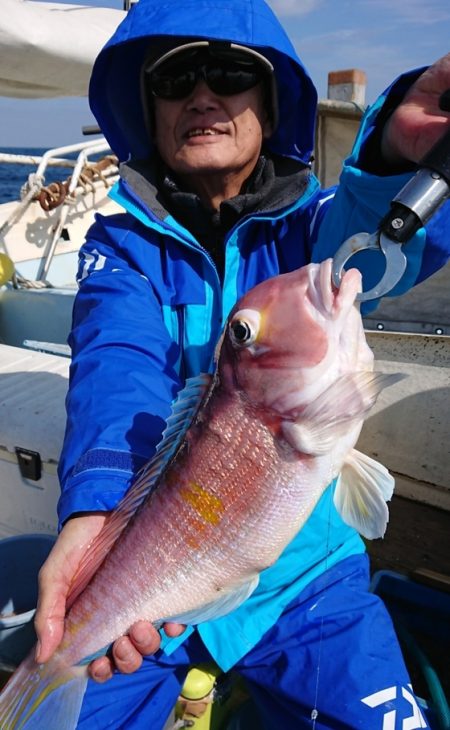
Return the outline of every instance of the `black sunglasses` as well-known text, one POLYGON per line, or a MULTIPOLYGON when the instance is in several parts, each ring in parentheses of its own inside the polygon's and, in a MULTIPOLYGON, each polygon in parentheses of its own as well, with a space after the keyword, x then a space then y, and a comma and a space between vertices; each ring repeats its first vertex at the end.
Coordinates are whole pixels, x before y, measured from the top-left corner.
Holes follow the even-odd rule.
POLYGON ((149 70, 147 77, 148 88, 153 96, 168 100, 181 100, 190 95, 199 81, 203 80, 212 92, 220 96, 229 96, 241 93, 255 87, 264 77, 264 72, 260 65, 242 54, 242 60, 229 58, 223 59, 209 55, 203 51, 193 53, 179 54, 177 58, 169 60, 153 70, 149 70))

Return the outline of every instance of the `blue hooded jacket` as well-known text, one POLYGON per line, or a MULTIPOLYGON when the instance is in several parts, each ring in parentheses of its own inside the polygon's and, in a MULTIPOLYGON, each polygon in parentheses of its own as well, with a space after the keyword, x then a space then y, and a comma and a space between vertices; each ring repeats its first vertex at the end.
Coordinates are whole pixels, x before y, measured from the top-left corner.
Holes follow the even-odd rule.
POLYGON ((194 39, 228 40, 260 50, 274 65, 278 88, 280 123, 268 146, 274 153, 309 162, 314 142, 314 126, 317 95, 314 86, 281 25, 267 4, 258 0, 200 2, 188 0, 181 5, 174 0, 162 3, 143 0, 134 7, 99 56, 93 71, 90 90, 91 107, 106 137, 121 160, 146 157, 151 151, 151 142, 145 126, 140 93, 140 68, 147 55, 158 57, 166 49, 194 39))
MULTIPOLYGON (((71 337, 72 357, 66 436, 59 470, 62 488, 59 510, 61 524, 76 512, 113 509, 133 480, 133 475, 154 452, 173 400, 186 377, 211 369, 213 349, 230 309, 244 292, 266 278, 331 256, 344 239, 357 231, 374 230, 408 175, 380 178, 362 171, 358 164, 360 150, 374 129, 383 98, 368 112, 351 158, 346 163, 338 193, 320 191, 318 181, 307 169, 313 147, 317 92, 278 20, 263 0, 144 0, 140 0, 131 10, 95 62, 90 87, 91 107, 106 137, 123 164, 121 180, 111 194, 125 212, 109 217, 98 216, 80 253, 79 280, 71 337), (150 172, 141 161, 152 161, 154 148, 146 127, 140 88, 140 70, 144 59, 193 38, 227 40, 255 48, 269 58, 275 69, 279 102, 279 124, 267 144, 268 153, 280 160, 277 173, 292 183, 287 170, 303 170, 302 184, 272 209, 256 211, 244 217, 226 233, 224 280, 222 286, 213 262, 199 241, 166 210, 150 172)), ((255 644, 294 597, 313 579, 341 559, 365 549, 357 533, 343 523, 332 502, 332 485, 325 493, 310 518, 274 566, 264 571, 255 594, 228 616, 201 624, 198 629, 213 658, 226 670, 255 644)), ((399 293, 436 269, 448 258, 448 244, 440 234, 449 209, 436 216, 427 241, 423 229, 408 245, 408 268, 396 291, 399 293)), ((380 275, 372 257, 366 270, 367 286, 380 275)), ((402 78, 390 93, 402 97, 407 81, 402 78)), ((183 637, 167 642, 169 652, 183 637)))

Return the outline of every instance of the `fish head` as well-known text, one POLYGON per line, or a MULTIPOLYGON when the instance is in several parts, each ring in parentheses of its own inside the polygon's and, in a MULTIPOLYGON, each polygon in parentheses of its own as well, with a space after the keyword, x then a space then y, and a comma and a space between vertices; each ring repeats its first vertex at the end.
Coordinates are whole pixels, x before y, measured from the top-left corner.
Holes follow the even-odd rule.
POLYGON ((341 375, 357 370, 373 369, 373 355, 366 342, 356 296, 361 289, 361 276, 358 270, 350 269, 344 273, 340 287, 336 288, 332 281, 331 272, 332 261, 328 259, 320 264, 310 264, 292 272, 266 280, 244 295, 231 311, 222 340, 218 362, 218 374, 225 387, 239 390, 256 405, 285 414, 311 401, 341 375))

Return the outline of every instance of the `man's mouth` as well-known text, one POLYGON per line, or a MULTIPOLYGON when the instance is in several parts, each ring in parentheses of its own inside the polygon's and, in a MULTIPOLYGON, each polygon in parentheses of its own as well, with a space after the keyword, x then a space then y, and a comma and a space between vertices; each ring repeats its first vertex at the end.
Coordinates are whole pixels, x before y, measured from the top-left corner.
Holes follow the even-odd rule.
POLYGON ((190 130, 186 133, 186 137, 189 139, 196 137, 203 136, 217 136, 223 134, 219 130, 208 127, 209 128, 195 128, 190 130))

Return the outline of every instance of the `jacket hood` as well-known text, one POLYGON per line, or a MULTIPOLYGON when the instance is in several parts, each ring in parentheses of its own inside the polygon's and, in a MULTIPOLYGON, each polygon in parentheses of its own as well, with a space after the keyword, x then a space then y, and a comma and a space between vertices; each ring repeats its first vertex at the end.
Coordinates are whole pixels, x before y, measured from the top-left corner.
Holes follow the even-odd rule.
POLYGON ((175 46, 193 39, 208 39, 229 41, 254 48, 268 58, 274 67, 278 92, 279 122, 274 133, 265 146, 275 154, 308 164, 313 149, 317 94, 312 82, 279 21, 264 0, 186 0, 182 3, 177 0, 140 0, 132 8, 98 56, 94 65, 90 83, 89 96, 91 109, 112 149, 121 161, 133 158, 145 158, 152 154, 153 144, 147 130, 141 98, 141 70, 144 60, 154 53, 155 57, 175 46))

